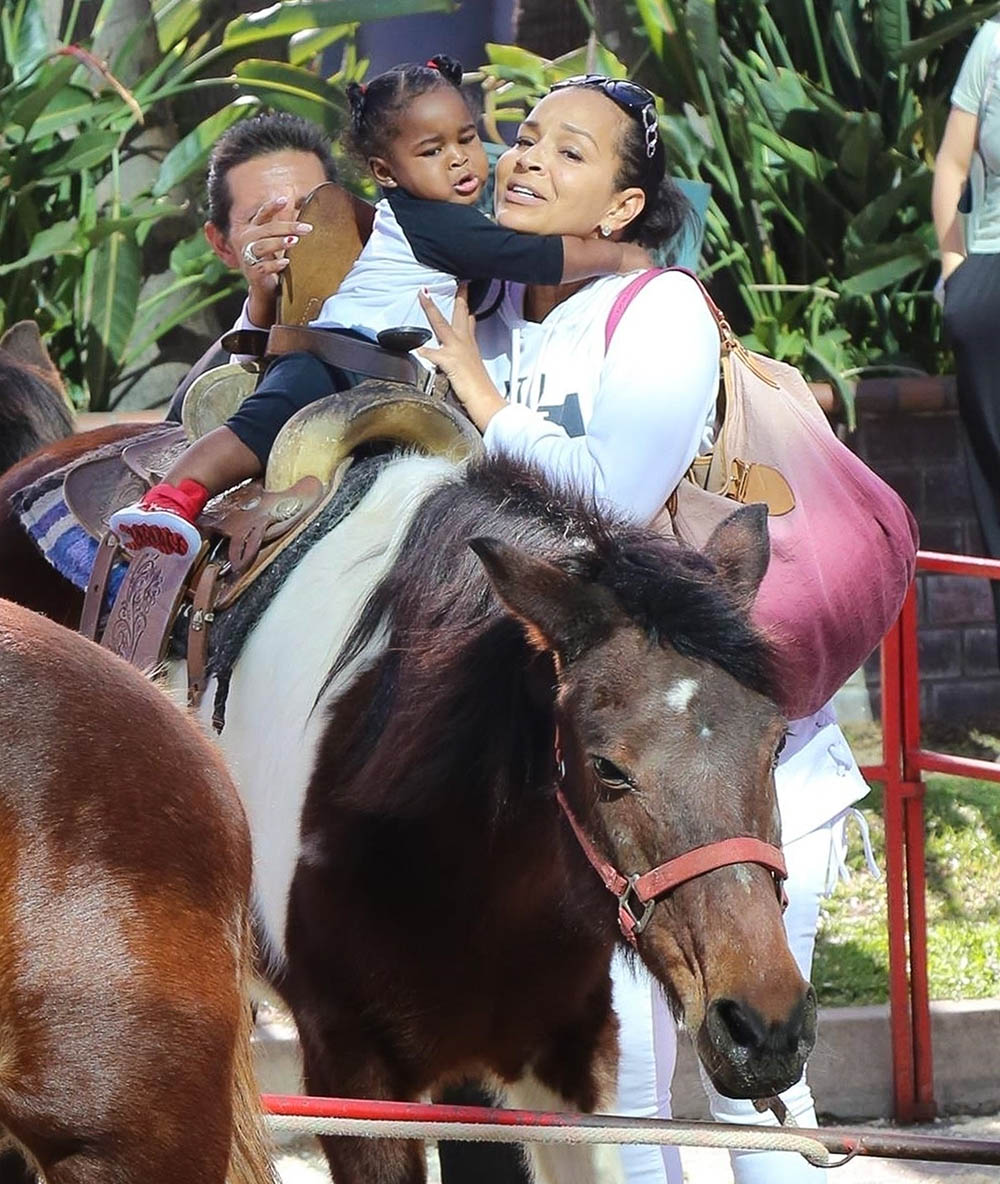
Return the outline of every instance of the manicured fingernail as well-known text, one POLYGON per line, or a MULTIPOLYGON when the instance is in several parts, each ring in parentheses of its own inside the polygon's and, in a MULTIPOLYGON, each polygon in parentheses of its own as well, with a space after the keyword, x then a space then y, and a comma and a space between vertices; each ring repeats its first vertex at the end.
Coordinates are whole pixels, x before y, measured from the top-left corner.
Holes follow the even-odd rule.
POLYGON ((313 225, 306 223, 297 223, 295 229, 299 234, 309 233, 313 229, 313 225))
POLYGON ((288 200, 287 196, 283 195, 276 198, 276 204, 283 206, 283 205, 287 204, 288 200))
POLYGON ((426 298, 429 298, 430 295, 429 290, 426 286, 420 288, 420 294, 426 298))
POLYGON ((290 235, 285 237, 284 241, 286 245, 292 245, 296 244, 299 240, 297 236, 293 235, 290 235))

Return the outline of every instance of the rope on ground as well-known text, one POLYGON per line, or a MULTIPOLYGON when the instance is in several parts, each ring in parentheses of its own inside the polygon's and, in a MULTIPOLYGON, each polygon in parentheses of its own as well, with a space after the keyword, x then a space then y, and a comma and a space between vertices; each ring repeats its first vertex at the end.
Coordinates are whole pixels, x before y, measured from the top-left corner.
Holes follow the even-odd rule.
POLYGON ((821 1143, 807 1136, 774 1128, 728 1130, 718 1124, 686 1124, 673 1120, 629 1121, 628 1125, 611 1122, 601 1125, 576 1126, 518 1125, 483 1123, 320 1117, 290 1114, 268 1114, 267 1121, 272 1130, 305 1134, 383 1138, 523 1143, 538 1142, 557 1144, 630 1144, 690 1146, 763 1151, 795 1151, 816 1167, 834 1167, 839 1163, 821 1143))

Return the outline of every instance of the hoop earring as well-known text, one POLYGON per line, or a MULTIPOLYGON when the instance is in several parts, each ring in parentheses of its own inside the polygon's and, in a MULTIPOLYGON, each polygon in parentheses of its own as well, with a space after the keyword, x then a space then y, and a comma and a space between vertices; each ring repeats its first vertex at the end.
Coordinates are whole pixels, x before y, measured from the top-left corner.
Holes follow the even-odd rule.
POLYGON ((605 225, 600 225, 600 234, 602 238, 609 238, 612 232, 610 228, 605 225))

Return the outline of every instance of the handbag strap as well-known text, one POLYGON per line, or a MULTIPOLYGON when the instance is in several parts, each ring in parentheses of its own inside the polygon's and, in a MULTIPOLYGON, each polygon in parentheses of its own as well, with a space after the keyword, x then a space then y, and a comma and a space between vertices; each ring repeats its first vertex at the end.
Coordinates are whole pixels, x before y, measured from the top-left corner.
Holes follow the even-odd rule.
POLYGON ((695 273, 684 267, 674 266, 665 268, 653 268, 643 272, 622 289, 612 305, 605 325, 605 353, 609 347, 615 331, 625 312, 637 294, 644 289, 648 283, 659 275, 676 272, 686 275, 695 282, 718 328, 725 383, 728 390, 730 378, 728 371, 729 360, 733 354, 760 379, 775 390, 780 385, 763 369, 736 335, 724 314, 715 303, 702 282, 695 273))
POLYGON ((722 345, 732 349, 738 341, 725 316, 712 299, 704 285, 697 275, 688 268, 677 266, 662 268, 651 268, 641 273, 620 291, 614 302, 608 316, 605 328, 605 352, 609 348, 613 336, 622 317, 634 298, 656 277, 671 272, 678 272, 691 278, 697 285, 718 327, 722 345))

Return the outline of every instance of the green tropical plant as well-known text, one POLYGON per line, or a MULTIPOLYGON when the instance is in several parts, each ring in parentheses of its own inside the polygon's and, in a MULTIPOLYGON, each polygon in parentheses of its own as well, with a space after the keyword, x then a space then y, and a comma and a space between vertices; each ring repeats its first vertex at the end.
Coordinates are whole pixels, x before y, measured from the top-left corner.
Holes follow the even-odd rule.
MULTIPOLYGON (((1000 9, 1000 4, 918 0, 629 0, 616 6, 623 18, 618 29, 607 28, 607 11, 590 15, 607 39, 634 54, 631 73, 664 99, 661 122, 675 173, 712 183, 704 246, 705 273, 715 277, 716 291, 746 343, 798 365, 812 377, 832 381, 852 415, 851 377, 880 367, 934 369, 940 365, 939 315, 930 291, 938 268, 929 204, 933 160, 967 38, 958 37, 1000 9)), ((492 47, 489 74, 506 82, 500 118, 517 117, 516 106, 568 70, 569 58, 550 64, 510 47, 492 47)), ((591 62, 606 73, 625 74, 624 65, 607 51, 591 48, 591 62)))
POLYGON ((37 319, 77 404, 99 410, 112 405, 162 359, 164 339, 230 293, 235 281, 204 244, 191 199, 197 195, 211 146, 226 127, 264 104, 305 115, 337 137, 346 116, 345 83, 365 72, 352 47, 356 22, 429 10, 451 11, 451 0, 288 0, 228 22, 212 21, 206 0, 146 0, 153 25, 130 32, 105 62, 90 50, 102 41, 119 0, 104 0, 82 37, 79 0, 66 0, 59 31, 46 27, 51 0, 16 0, 0 5, 0 326, 25 318, 37 319), (327 77, 317 68, 322 51, 337 42, 345 43, 341 69, 327 77), (155 35, 151 64, 134 79, 127 72, 150 28, 155 35), (218 101, 207 118, 190 101, 204 91, 218 101), (263 47, 272 57, 242 57, 263 47), (276 45, 286 60, 272 60, 276 45))

